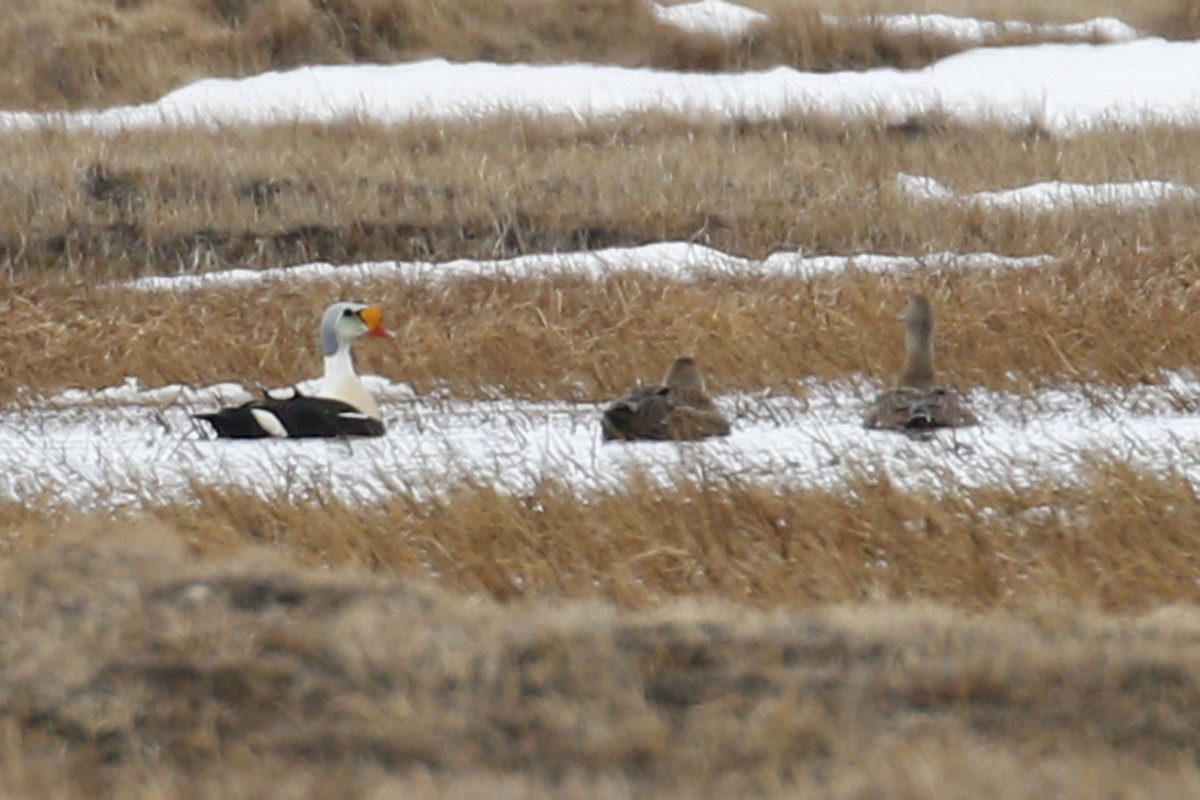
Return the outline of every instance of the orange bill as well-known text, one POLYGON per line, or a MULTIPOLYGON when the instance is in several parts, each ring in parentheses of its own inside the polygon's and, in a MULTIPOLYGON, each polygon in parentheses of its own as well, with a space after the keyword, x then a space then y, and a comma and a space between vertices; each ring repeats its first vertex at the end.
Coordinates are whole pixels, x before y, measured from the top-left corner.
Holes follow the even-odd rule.
POLYGON ((369 306, 358 313, 360 317, 368 326, 370 335, 381 337, 390 337, 394 334, 382 325, 383 311, 377 306, 369 306))

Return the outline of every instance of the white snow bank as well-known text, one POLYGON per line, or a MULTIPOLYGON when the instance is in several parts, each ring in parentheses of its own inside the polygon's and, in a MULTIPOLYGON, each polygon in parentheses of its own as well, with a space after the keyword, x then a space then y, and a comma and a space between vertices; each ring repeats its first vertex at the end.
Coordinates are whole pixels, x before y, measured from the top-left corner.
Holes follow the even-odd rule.
POLYGON ((997 21, 941 14, 884 14, 865 17, 842 17, 822 13, 821 18, 826 24, 845 26, 870 23, 890 32, 906 35, 934 35, 955 40, 967 44, 981 44, 1004 35, 1028 35, 1060 40, 1120 42, 1133 40, 1143 36, 1140 31, 1118 19, 1103 17, 1071 23, 1033 23, 1017 20, 997 21))
MULTIPOLYGON (((997 21, 941 14, 883 14, 845 17, 821 13, 820 18, 826 24, 836 26, 852 26, 869 24, 900 35, 934 35, 970 44, 980 44, 1006 34, 1032 35, 1063 40, 1090 41, 1126 41, 1138 38, 1142 35, 1137 29, 1115 18, 1104 17, 1064 24, 1034 23, 1018 20, 997 21)), ((734 37, 747 33, 754 25, 769 20, 769 16, 757 10, 722 0, 701 0, 673 5, 649 4, 650 9, 658 20, 688 32, 734 37)))
POLYGON ((703 34, 712 34, 728 37, 732 37, 745 33, 754 25, 769 19, 768 15, 753 9, 720 0, 698 0, 700 1, 668 6, 653 3, 649 4, 652 12, 659 21, 673 26, 690 33, 703 34))
POLYGON ((1195 201, 1200 195, 1196 189, 1171 182, 1148 180, 1119 183, 1086 184, 1057 181, 1041 182, 1014 189, 958 194, 932 177, 901 174, 897 176, 897 186, 901 192, 917 200, 966 204, 992 209, 1039 211, 1057 211, 1083 207, 1109 207, 1124 209, 1149 206, 1171 201, 1195 201))
POLYGON ((886 476, 908 490, 996 485, 1019 487, 1044 480, 1072 482, 1091 459, 1114 459, 1162 473, 1176 470, 1200 488, 1200 415, 1179 412, 1200 395, 1200 380, 1174 374, 1166 385, 1125 390, 1085 385, 1045 392, 1028 399, 976 390, 969 397, 984 423, 974 428, 941 432, 929 441, 915 441, 894 433, 863 431, 859 422, 874 385, 802 383, 796 395, 730 394, 717 401, 736 420, 731 437, 699 443, 602 443, 598 432, 599 405, 509 400, 474 402, 414 396, 408 386, 373 377, 369 381, 379 396, 389 433, 376 441, 226 441, 206 439, 205 427, 187 416, 229 402, 228 385, 195 389, 172 387, 143 392, 133 383, 95 393, 96 402, 88 403, 78 391, 28 408, 0 411, 0 497, 21 498, 48 493, 76 506, 136 503, 156 499, 187 499, 192 483, 245 487, 265 495, 326 486, 350 502, 368 502, 395 491, 434 492, 466 478, 509 492, 531 491, 543 478, 559 479, 583 492, 617 488, 637 469, 661 481, 718 476, 782 487, 838 487, 859 474, 886 476))
POLYGON ((152 126, 208 126, 360 120, 387 123, 424 119, 464 119, 505 113, 597 119, 650 111, 731 119, 768 119, 799 112, 900 123, 916 115, 942 114, 965 123, 990 121, 1021 126, 1034 123, 1054 133, 1069 134, 1097 127, 1195 123, 1200 105, 1200 43, 1146 39, 1111 45, 1045 45, 971 50, 945 59, 922 70, 908 72, 886 69, 849 73, 814 74, 783 67, 760 73, 696 74, 576 64, 543 65, 452 64, 439 60, 389 66, 355 65, 309 67, 239 79, 205 79, 144 105, 70 113, 0 112, 0 129, 53 125, 109 131, 152 126))
POLYGON ((1042 267, 1055 261, 1052 256, 1009 257, 991 253, 934 253, 918 257, 871 254, 807 257, 797 253, 776 253, 761 261, 740 258, 700 245, 678 242, 668 242, 635 247, 551 254, 532 254, 509 259, 480 261, 465 259, 439 263, 389 261, 369 262, 340 266, 322 262, 261 270, 236 269, 195 275, 153 276, 122 282, 116 286, 143 291, 181 291, 226 286, 245 286, 278 281, 393 279, 413 282, 478 277, 518 279, 570 274, 598 280, 615 273, 633 271, 682 280, 696 280, 715 275, 813 277, 851 270, 881 273, 920 269, 1004 269, 1042 267))

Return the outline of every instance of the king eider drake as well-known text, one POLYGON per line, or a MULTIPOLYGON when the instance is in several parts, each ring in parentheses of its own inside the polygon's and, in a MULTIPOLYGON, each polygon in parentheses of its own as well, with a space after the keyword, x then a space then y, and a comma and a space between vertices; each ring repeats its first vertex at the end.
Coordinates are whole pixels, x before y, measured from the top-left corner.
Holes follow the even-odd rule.
POLYGON ((695 359, 685 356, 675 360, 668 369, 661 385, 641 386, 610 404, 602 415, 602 432, 604 440, 697 440, 715 436, 728 436, 731 429, 730 424, 707 394, 703 376, 695 359))
POLYGON ((324 377, 315 394, 308 395, 295 390, 291 397, 281 399, 264 394, 264 398, 214 412, 192 415, 213 424, 219 438, 321 438, 383 435, 384 428, 379 407, 356 373, 352 352, 353 342, 365 335, 387 337, 393 335, 382 324, 382 311, 379 307, 353 302, 340 302, 327 307, 320 328, 320 341, 324 356, 324 377))
POLYGON ((906 311, 901 318, 906 324, 906 363, 895 388, 880 393, 865 415, 864 426, 869 429, 886 429, 918 434, 937 428, 970 426, 978 423, 977 418, 966 406, 955 388, 938 384, 934 376, 932 335, 934 320, 932 304, 924 294, 912 294, 907 299, 906 311))

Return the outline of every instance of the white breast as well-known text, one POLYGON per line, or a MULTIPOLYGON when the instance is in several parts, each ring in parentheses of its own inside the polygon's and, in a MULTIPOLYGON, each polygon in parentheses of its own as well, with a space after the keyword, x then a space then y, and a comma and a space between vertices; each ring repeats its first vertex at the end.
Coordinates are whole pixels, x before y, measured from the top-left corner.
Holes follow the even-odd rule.
POLYGON ((351 374, 326 376, 316 396, 339 400, 348 403, 365 414, 375 419, 381 419, 381 412, 375 400, 357 375, 351 374))

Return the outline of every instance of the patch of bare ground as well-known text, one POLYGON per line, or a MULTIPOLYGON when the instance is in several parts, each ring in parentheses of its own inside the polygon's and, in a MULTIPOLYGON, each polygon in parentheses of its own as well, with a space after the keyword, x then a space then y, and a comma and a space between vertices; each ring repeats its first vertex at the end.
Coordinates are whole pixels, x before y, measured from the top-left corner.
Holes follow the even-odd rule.
MULTIPOLYGON (((807 377, 827 380, 866 375, 888 383, 900 371, 904 335, 897 319, 906 291, 929 292, 938 311, 937 344, 941 375, 953 383, 1024 393, 1065 382, 1105 382, 1120 386, 1162 382, 1165 371, 1193 368, 1200 360, 1200 336, 1194 322, 1200 267, 1194 257, 1147 253, 1035 269, 947 271, 891 275, 853 271, 810 279, 713 277, 687 282, 637 273, 619 273, 596 281, 568 275, 526 280, 483 278, 414 283, 376 278, 344 286, 332 281, 268 283, 257 289, 231 288, 177 293, 82 287, 73 282, 19 280, 9 283, 0 324, 1 398, 8 401, 74 386, 100 388, 136 375, 145 387, 241 381, 251 389, 288 385, 320 374, 315 327, 326 304, 351 296, 381 304, 398 339, 364 341, 358 349, 360 370, 408 382, 419 392, 447 391, 458 397, 514 396, 537 399, 600 400, 618 395, 639 380, 653 380, 680 353, 700 357, 714 392, 767 389, 794 394, 807 377)), ((1179 397, 1180 409, 1194 408, 1195 398, 1179 397)))
POLYGON ((915 200, 896 184, 899 173, 929 176, 962 193, 1015 187, 1046 180, 1101 182, 1153 179, 1200 185, 1194 154, 1200 132, 1170 128, 1101 132, 1061 140, 996 125, 963 126, 935 116, 889 124, 795 117, 775 121, 726 123, 647 114, 611 123, 505 117, 478 122, 269 127, 219 131, 177 130, 95 134, 54 129, 4 135, 0 160, 0 267, 12 273, 47 273, 92 278, 199 271, 233 266, 256 268, 313 260, 477 258, 677 240, 701 242, 732 253, 758 257, 783 248, 812 254, 873 252, 922 254, 933 251, 1086 254, 1161 246, 1195 252, 1195 203, 1183 201, 1125 209, 1081 206, 1044 213, 915 200))
MULTIPOLYGON (((933 35, 912 36, 889 31, 868 16, 887 4, 837 4, 825 9, 809 4, 754 2, 772 16, 743 34, 729 38, 686 33, 656 20, 648 3, 632 0, 496 0, 449 3, 414 0, 340 0, 336 2, 300 0, 12 0, 0 21, 0 48, 10 56, 0 74, 0 107, 49 109, 145 102, 191 81, 212 76, 239 76, 306 65, 362 62, 389 63, 434 57, 452 60, 549 63, 580 61, 681 70, 720 71, 770 68, 781 65, 819 71, 881 67, 916 68, 969 47, 969 43, 933 35), (832 25, 820 18, 822 9, 860 18, 854 24, 832 25)), ((973 10, 990 18, 1076 19, 1103 13, 1117 14, 1164 33, 1184 34, 1195 21, 1181 0, 1140 3, 1134 11, 1111 2, 1089 0, 1053 11, 1021 1, 977 4, 973 10)), ((1003 29, 985 43, 998 46, 1052 40, 1054 36, 1003 29)))
POLYGON ((1114 617, 1053 603, 1034 611, 971 616, 933 605, 869 605, 762 613, 690 601, 632 615, 600 604, 530 602, 506 605, 455 596, 422 582, 302 569, 261 553, 217 561, 188 558, 159 531, 94 538, 95 531, 5 564, 0 601, 0 717, 3 738, 0 783, 8 797, 110 796, 173 797, 340 796, 628 797, 755 796, 1073 798, 1152 791, 1156 797, 1191 798, 1200 786, 1200 676, 1194 655, 1200 636, 1200 618, 1191 607, 1173 606, 1142 617, 1114 617))

